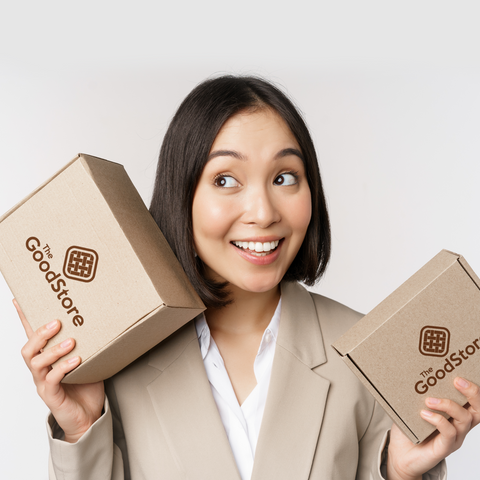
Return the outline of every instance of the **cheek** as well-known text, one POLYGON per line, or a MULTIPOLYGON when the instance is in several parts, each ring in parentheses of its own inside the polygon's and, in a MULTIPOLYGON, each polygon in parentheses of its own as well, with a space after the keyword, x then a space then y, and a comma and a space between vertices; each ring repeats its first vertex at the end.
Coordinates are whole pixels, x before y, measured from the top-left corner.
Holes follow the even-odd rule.
POLYGON ((213 198, 207 195, 197 195, 196 193, 192 207, 192 218, 194 239, 197 243, 201 238, 207 239, 212 238, 222 238, 227 232, 230 225, 230 217, 232 214, 232 209, 224 202, 219 202, 219 198, 213 198))
POLYGON ((302 236, 302 242, 304 237, 311 219, 312 211, 310 192, 300 197, 295 201, 290 203, 289 208, 289 213, 291 221, 292 229, 295 231, 293 232, 302 236))

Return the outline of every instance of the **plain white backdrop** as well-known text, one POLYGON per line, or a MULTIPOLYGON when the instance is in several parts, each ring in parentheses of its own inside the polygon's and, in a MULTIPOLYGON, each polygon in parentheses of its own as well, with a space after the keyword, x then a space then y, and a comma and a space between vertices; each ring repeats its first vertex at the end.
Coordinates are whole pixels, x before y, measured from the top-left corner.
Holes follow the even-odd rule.
MULTIPOLYGON (((315 290, 366 313, 444 247, 462 254, 480 274, 480 228, 478 212, 480 201, 480 31, 478 27, 479 7, 476 1, 336 1, 262 1, 226 2, 217 1, 164 3, 151 1, 95 1, 72 2, 55 0, 42 2, 20 1, 0 7, 0 214, 8 210, 80 151, 124 164, 147 205, 151 196, 157 155, 168 122, 184 96, 199 82, 210 75, 229 72, 260 74, 282 86, 303 111, 316 145, 331 214, 333 237, 333 257, 327 273, 315 290)), ((26 339, 11 302, 12 294, 0 276, 0 364, 2 420, 0 430, 0 478, 6 480, 47 479, 47 445, 44 421, 47 412, 37 393, 19 352, 26 339)), ((469 435, 463 448, 449 459, 449 479, 477 479, 480 427, 469 435)))

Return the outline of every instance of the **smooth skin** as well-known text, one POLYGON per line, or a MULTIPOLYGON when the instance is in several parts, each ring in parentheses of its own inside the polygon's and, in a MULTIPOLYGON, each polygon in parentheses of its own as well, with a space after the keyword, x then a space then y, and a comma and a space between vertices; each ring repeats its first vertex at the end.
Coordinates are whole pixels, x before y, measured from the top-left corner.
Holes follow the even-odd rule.
MULTIPOLYGON (((241 405, 256 385, 253 364, 263 333, 273 314, 280 296, 279 284, 301 245, 311 216, 311 198, 298 144, 282 118, 268 108, 235 115, 228 120, 217 135, 194 196, 192 212, 195 250, 206 266, 206 273, 209 278, 228 282, 232 303, 221 309, 208 309, 205 316, 221 354, 238 400, 241 405), (237 247, 232 242, 265 242, 279 240, 277 249, 262 256, 237 247)), ((52 370, 51 365, 73 349, 74 341, 42 351, 46 344, 62 328, 58 320, 33 332, 17 305, 16 306, 29 339, 21 352, 32 374, 38 392, 64 431, 66 441, 75 443, 100 416, 104 397, 103 382, 87 385, 62 385, 60 380, 81 361, 78 357, 69 361, 61 361, 52 370)), ((422 410, 422 417, 438 429, 438 434, 419 445, 413 445, 394 424, 391 431, 387 470, 389 480, 420 480, 421 476, 462 445, 465 436, 480 420, 480 391, 477 386, 457 377, 453 383, 469 403, 465 408, 447 399, 426 399, 426 407, 449 414, 450 422, 437 413, 422 410)))
POLYGON ((195 250, 206 266, 206 275, 217 281, 227 281, 234 302, 223 309, 207 309, 206 317, 212 335, 222 356, 239 404, 245 400, 256 385, 254 362, 264 331, 272 317, 280 297, 279 284, 296 255, 304 239, 311 217, 311 196, 298 143, 281 117, 268 109, 261 112, 235 115, 224 124, 211 147, 210 157, 200 177, 193 201, 192 212, 195 250), (264 256, 257 256, 235 246, 233 241, 262 242, 281 241, 276 250, 264 256))
POLYGON ((454 387, 467 398, 468 404, 464 407, 448 399, 427 398, 425 403, 428 408, 446 413, 451 417, 450 421, 441 415, 427 410, 421 410, 422 418, 435 426, 439 433, 429 440, 425 441, 418 445, 414 445, 401 431, 395 424, 392 426, 387 468, 387 480, 421 480, 422 476, 417 472, 426 472, 450 454, 460 448, 468 432, 480 422, 480 390, 478 386, 462 378, 458 377, 454 379, 454 387))
POLYGON ((15 299, 14 304, 29 340, 22 349, 22 356, 31 372, 39 395, 50 410, 65 434, 65 442, 76 443, 88 429, 101 415, 104 399, 104 382, 78 385, 65 385, 60 383, 64 376, 82 361, 77 357, 62 361, 54 369, 50 366, 74 348, 75 343, 74 339, 67 339, 60 344, 43 351, 47 341, 55 336, 61 328, 61 322, 57 320, 39 328, 34 332, 31 328, 15 299))

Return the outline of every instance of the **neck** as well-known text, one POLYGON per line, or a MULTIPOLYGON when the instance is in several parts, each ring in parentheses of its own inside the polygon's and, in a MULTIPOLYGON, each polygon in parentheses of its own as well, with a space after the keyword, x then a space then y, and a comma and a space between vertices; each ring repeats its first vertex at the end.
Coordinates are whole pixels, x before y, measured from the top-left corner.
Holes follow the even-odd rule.
POLYGON ((259 331, 263 332, 268 325, 274 313, 280 298, 280 284, 274 288, 266 292, 257 293, 245 291, 230 285, 230 296, 232 303, 223 308, 217 309, 209 308, 205 313, 206 318, 209 326, 212 331, 234 334, 244 334, 259 331))

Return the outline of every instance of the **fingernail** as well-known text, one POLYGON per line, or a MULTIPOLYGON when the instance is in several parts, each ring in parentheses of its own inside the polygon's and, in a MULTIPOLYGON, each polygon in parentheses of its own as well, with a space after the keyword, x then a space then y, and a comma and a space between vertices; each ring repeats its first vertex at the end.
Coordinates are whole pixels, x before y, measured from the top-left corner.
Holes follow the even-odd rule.
POLYGON ((427 398, 428 403, 433 404, 431 405, 436 405, 440 403, 441 401, 441 400, 437 398, 436 398, 431 397, 427 398))
POLYGON ((424 416, 430 417, 434 414, 431 411, 427 410, 421 410, 421 414, 424 416))
POLYGON ((456 380, 457 385, 464 389, 469 387, 470 386, 469 382, 462 378, 458 377, 456 380))
POLYGON ((60 344, 61 348, 66 348, 71 345, 71 341, 72 340, 68 339, 64 341, 60 344))
POLYGON ((67 362, 70 364, 73 364, 78 362, 79 361, 79 357, 78 356, 70 358, 67 362))
POLYGON ((46 325, 47 330, 48 329, 52 329, 57 325, 57 321, 55 321, 57 320, 53 321, 46 325))

